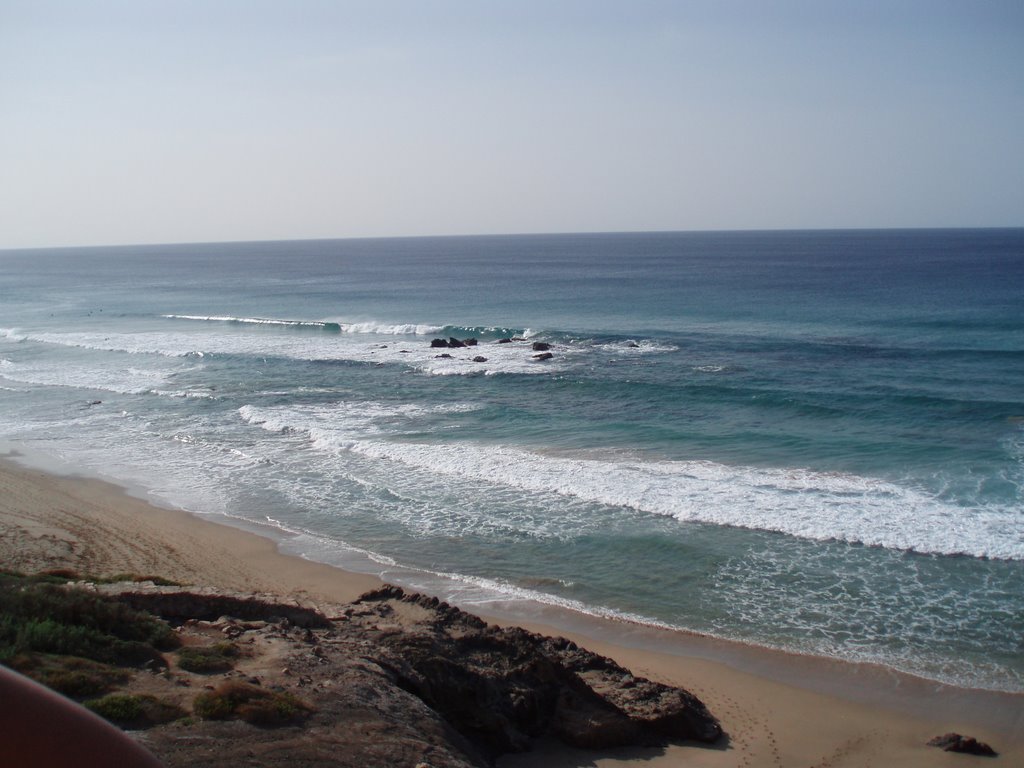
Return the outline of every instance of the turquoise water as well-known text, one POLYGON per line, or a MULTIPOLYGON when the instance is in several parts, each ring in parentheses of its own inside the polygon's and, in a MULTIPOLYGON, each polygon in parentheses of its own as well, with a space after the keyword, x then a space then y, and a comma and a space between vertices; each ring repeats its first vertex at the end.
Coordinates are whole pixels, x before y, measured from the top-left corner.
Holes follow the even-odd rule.
POLYGON ((360 556, 378 571, 469 603, 505 596, 524 597, 777 647, 881 663, 937 679, 987 688, 1024 689, 1024 230, 753 233, 672 233, 281 242, 0 252, 0 437, 137 484, 186 509, 267 523, 293 534, 289 546, 311 557, 341 564, 360 556), (432 337, 478 338, 476 348, 434 349, 432 337), (552 344, 551 360, 534 360, 534 341, 552 344))

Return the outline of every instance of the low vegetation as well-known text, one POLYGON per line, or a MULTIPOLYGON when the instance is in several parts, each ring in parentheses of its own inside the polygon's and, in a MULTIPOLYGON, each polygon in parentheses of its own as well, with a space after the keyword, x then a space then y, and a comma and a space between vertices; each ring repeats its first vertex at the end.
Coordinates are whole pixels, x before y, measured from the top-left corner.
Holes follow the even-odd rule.
POLYGON ((104 697, 84 702, 87 708, 116 725, 127 728, 142 728, 173 721, 185 716, 185 712, 178 707, 163 701, 153 696, 128 694, 111 694, 104 697))
POLYGON ((234 667, 233 659, 239 655, 239 649, 230 643, 225 642, 203 647, 192 646, 181 648, 177 654, 177 662, 179 667, 185 671, 202 674, 210 674, 229 671, 234 667))
POLYGON ((254 725, 269 727, 291 724, 308 717, 313 711, 312 707, 291 694, 269 690, 247 683, 229 680, 210 692, 202 693, 195 698, 193 705, 195 715, 203 719, 214 720, 239 719, 254 725))
POLYGON ((47 580, 56 583, 65 583, 69 581, 86 581, 96 584, 108 584, 128 582, 150 582, 158 586, 183 586, 180 582, 153 575, 143 575, 132 573, 120 573, 109 576, 94 576, 90 575, 84 576, 71 569, 62 568, 44 570, 32 578, 39 580, 47 580))
POLYGON ((157 586, 183 586, 180 582, 153 575, 143 575, 128 573, 120 573, 112 576, 95 579, 88 579, 94 583, 107 584, 129 582, 149 582, 157 586))
POLYGON ((9 664, 14 658, 46 654, 78 657, 116 666, 164 666, 160 650, 170 650, 178 645, 177 636, 167 624, 147 613, 137 611, 115 600, 78 588, 54 583, 55 579, 64 577, 51 574, 32 577, 2 571, 0 575, 0 663, 9 664))
MULTIPOLYGON (((177 634, 161 619, 69 582, 86 581, 72 570, 63 569, 32 575, 0 570, 0 662, 75 700, 114 724, 124 728, 144 728, 168 722, 190 723, 193 717, 208 720, 238 719, 264 728, 300 722, 313 711, 311 706, 290 694, 236 681, 224 682, 215 689, 200 693, 193 699, 193 714, 154 696, 128 692, 141 668, 157 671, 167 667, 163 652, 176 651, 177 667, 186 672, 208 674, 230 671, 242 652, 232 642, 218 642, 211 645, 182 647, 177 634)), ((90 582, 144 580, 167 585, 169 580, 122 573, 106 579, 88 578, 90 582)))
POLYGON ((130 675, 123 669, 79 657, 21 653, 12 657, 6 662, 9 666, 34 679, 46 686, 69 697, 80 700, 105 694, 128 682, 130 675))

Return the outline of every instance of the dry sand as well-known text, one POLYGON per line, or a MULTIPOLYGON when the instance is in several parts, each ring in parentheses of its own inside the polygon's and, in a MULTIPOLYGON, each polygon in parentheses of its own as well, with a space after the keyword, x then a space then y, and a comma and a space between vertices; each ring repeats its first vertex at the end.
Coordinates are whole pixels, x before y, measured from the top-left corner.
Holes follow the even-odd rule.
MULTIPOLYGON (((891 766, 963 766, 988 759, 947 753, 925 745, 931 737, 953 730, 990 743, 1000 754, 993 765, 1024 766, 1024 695, 995 694, 941 686, 874 667, 799 657, 685 635, 565 615, 555 626, 518 622, 537 631, 565 635, 647 677, 685 687, 702 698, 729 734, 728 742, 715 749, 686 746, 597 754, 542 743, 532 752, 503 758, 500 768, 627 765, 717 767, 780 766, 785 768, 891 766)), ((50 474, 6 460, 0 462, 0 567, 24 571, 63 567, 100 577, 124 573, 159 575, 185 583, 241 591, 270 592, 317 604, 345 602, 380 583, 375 579, 278 553, 275 542, 245 531, 212 523, 181 511, 155 507, 99 480, 50 474)))

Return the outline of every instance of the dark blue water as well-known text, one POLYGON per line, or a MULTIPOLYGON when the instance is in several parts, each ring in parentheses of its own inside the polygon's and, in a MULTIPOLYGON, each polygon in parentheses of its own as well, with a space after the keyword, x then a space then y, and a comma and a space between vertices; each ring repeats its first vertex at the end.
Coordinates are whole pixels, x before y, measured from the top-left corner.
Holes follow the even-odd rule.
POLYGON ((936 678, 992 687, 1024 689, 1024 230, 755 233, 666 233, 285 242, 0 252, 0 436, 149 487, 158 495, 194 510, 268 522, 299 535, 289 545, 333 563, 363 552, 389 577, 410 579, 467 602, 510 594, 808 652, 877 661, 936 678), (478 338, 471 349, 431 349, 432 337, 478 338), (551 360, 534 360, 536 340, 551 345, 551 360))

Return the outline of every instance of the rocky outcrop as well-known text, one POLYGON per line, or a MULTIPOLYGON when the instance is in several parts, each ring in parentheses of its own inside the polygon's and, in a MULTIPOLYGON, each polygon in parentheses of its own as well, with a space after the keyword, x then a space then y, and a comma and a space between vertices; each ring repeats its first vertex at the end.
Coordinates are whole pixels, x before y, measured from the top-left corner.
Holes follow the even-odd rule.
POLYGON ((200 713, 192 723, 159 725, 137 735, 168 768, 242 764, 264 768, 368 768, 425 763, 435 768, 487 768, 503 753, 526 750, 537 737, 554 738, 573 746, 593 749, 694 740, 711 744, 723 735, 718 722, 697 698, 681 689, 637 677, 609 659, 590 652, 565 639, 545 637, 520 628, 495 626, 436 599, 385 586, 324 614, 296 614, 297 606, 268 603, 259 596, 198 594, 160 589, 143 598, 136 587, 126 587, 120 598, 172 619, 194 613, 177 628, 184 646, 234 644, 233 669, 217 679, 174 665, 164 672, 144 673, 134 684, 171 699, 185 711, 196 708, 190 702, 216 683, 255 686, 301 702, 305 720, 270 728, 236 720, 206 720, 200 713))
POLYGON ((723 734, 716 719, 712 717, 700 700, 685 690, 636 677, 612 660, 593 653, 564 638, 541 638, 544 652, 582 679, 588 686, 646 730, 670 739, 686 738, 704 742, 714 742, 723 734))
POLYGON ((372 658, 390 672, 398 686, 420 698, 491 759, 504 752, 524 750, 533 738, 550 736, 577 747, 594 749, 634 745, 651 745, 680 740, 715 741, 722 736, 721 727, 700 701, 686 691, 635 677, 611 660, 584 650, 565 639, 543 637, 519 628, 499 628, 436 600, 390 587, 362 596, 348 618, 376 637, 372 658), (382 630, 380 624, 396 613, 408 612, 412 607, 420 618, 403 632, 382 630))
POLYGON ((430 348, 464 348, 478 345, 478 340, 475 338, 469 338, 462 340, 455 337, 449 337, 449 339, 435 338, 431 340, 430 348))
POLYGON ((999 754, 986 743, 977 741, 975 738, 951 732, 934 738, 929 741, 927 745, 938 747, 945 751, 970 754, 974 755, 995 757, 999 754))
MULTIPOLYGON (((431 340, 429 347, 439 349, 457 349, 477 346, 479 342, 476 338, 459 339, 454 336, 447 339, 435 338, 431 340)), ((545 342, 532 342, 531 349, 538 354, 532 355, 532 359, 538 361, 544 361, 552 359, 554 355, 549 351, 553 345, 545 342)), ((507 337, 496 340, 495 344, 509 344, 515 342, 526 342, 523 337, 507 337)), ((472 362, 479 363, 487 362, 488 358, 478 355, 471 358, 472 362)), ((442 353, 434 357, 445 359, 454 359, 449 353, 442 353)))

